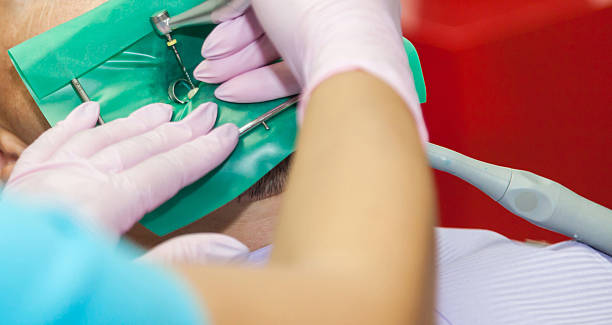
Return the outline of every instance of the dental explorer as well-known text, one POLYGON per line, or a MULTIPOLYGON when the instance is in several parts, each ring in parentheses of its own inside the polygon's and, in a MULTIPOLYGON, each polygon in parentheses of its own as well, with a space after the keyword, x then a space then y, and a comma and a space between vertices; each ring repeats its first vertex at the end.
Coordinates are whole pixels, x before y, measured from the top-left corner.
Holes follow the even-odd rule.
POLYGON ((246 124, 239 129, 240 137, 246 134, 253 129, 259 125, 262 125, 266 130, 270 129, 266 123, 270 119, 295 104, 299 101, 299 96, 295 96, 287 101, 265 113, 260 116, 254 120, 246 124))
MULTIPOLYGON (((91 101, 90 97, 88 96, 80 82, 76 78, 71 80, 71 84, 73 88, 83 103, 91 101)), ((101 125, 105 124, 105 122, 99 114, 98 119, 98 124, 101 125)))

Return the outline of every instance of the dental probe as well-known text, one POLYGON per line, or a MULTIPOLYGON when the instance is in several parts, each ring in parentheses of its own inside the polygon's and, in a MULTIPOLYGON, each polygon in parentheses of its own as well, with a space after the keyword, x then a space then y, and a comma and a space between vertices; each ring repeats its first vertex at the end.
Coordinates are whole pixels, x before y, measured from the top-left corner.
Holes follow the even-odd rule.
MULTIPOLYGON (((76 78, 71 80, 71 84, 73 88, 83 103, 91 101, 90 97, 87 94, 79 81, 76 78)), ((98 116, 98 124, 101 125, 105 124, 105 122, 99 114, 98 116)))
POLYGON ((299 100, 299 96, 295 96, 278 106, 263 114, 252 121, 247 123, 239 129, 239 135, 242 136, 261 124, 267 130, 269 130, 269 126, 265 122, 298 102, 299 100))
POLYGON ((529 172, 494 165, 473 159, 448 149, 432 144, 427 144, 427 153, 431 166, 438 170, 450 173, 477 187, 512 213, 538 226, 566 235, 591 246, 607 254, 612 256, 612 210, 591 201, 575 193, 563 186, 553 181, 529 172))
POLYGON ((165 10, 151 17, 153 23, 153 18, 165 12, 167 16, 156 19, 153 24, 158 34, 163 36, 169 34, 173 31, 180 28, 189 26, 219 23, 211 16, 215 13, 222 17, 227 9, 227 13, 240 12, 247 8, 250 4, 250 0, 209 0, 197 6, 196 6, 191 9, 170 18, 165 10))

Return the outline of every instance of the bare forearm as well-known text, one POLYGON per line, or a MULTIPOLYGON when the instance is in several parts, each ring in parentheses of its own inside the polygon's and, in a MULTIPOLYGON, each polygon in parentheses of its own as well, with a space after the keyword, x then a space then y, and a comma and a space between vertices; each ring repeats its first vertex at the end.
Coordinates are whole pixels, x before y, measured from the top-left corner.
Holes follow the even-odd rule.
POLYGON ((349 72, 331 79, 322 85, 313 94, 299 139, 298 148, 282 208, 274 260, 287 260, 303 254, 328 255, 351 253, 361 257, 368 264, 377 260, 388 260, 392 254, 399 258, 415 252, 403 251, 404 248, 419 251, 427 245, 421 236, 429 236, 434 218, 433 189, 430 171, 411 115, 400 98, 388 86, 372 76, 359 72, 349 72))
POLYGON ((188 268, 184 271, 202 293, 214 320, 219 324, 277 323, 305 324, 372 323, 397 324, 425 324, 430 322, 432 299, 434 199, 432 181, 411 115, 397 95, 384 83, 364 73, 350 72, 332 78, 321 85, 313 94, 302 130, 277 233, 274 255, 268 268, 257 270, 188 268), (234 306, 240 306, 240 313, 235 312, 234 306))
MULTIPOLYGON (((412 115, 398 95, 386 84, 364 72, 349 72, 329 79, 314 92, 305 116, 287 192, 283 204, 272 263, 305 264, 326 269, 340 267, 350 270, 369 270, 370 281, 375 277, 390 280, 385 284, 396 288, 385 287, 386 294, 390 296, 402 291, 412 294, 401 297, 403 306, 417 306, 428 311, 432 289, 433 225, 435 221, 435 204, 432 178, 412 115)), ((369 276, 364 272, 364 281, 369 276)))

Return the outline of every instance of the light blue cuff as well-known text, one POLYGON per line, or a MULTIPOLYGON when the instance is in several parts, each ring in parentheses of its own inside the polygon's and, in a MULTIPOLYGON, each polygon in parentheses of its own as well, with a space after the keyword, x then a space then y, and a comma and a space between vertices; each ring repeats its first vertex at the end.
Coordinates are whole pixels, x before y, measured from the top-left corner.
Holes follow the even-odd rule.
POLYGON ((172 273, 153 266, 132 262, 137 250, 127 244, 117 248, 99 235, 95 235, 78 226, 63 212, 21 206, 2 202, 0 208, 0 319, 7 324, 174 324, 207 324, 201 306, 187 287, 172 273))

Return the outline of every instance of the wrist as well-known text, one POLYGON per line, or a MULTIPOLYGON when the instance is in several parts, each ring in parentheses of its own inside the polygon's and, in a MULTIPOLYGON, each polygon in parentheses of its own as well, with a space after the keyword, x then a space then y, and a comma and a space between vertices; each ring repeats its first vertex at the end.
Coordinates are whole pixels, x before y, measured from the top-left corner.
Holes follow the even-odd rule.
POLYGON ((412 73, 401 35, 400 18, 400 8, 395 11, 382 7, 386 3, 376 1, 372 2, 368 1, 351 7, 352 3, 343 2, 335 4, 334 10, 327 8, 308 15, 299 22, 292 37, 294 46, 290 48, 294 53, 283 54, 303 86, 303 94, 299 112, 299 120, 303 119, 304 109, 307 105, 313 90, 326 80, 340 73, 352 71, 365 71, 386 83, 399 95, 414 117, 422 141, 426 142, 428 138, 412 73))

